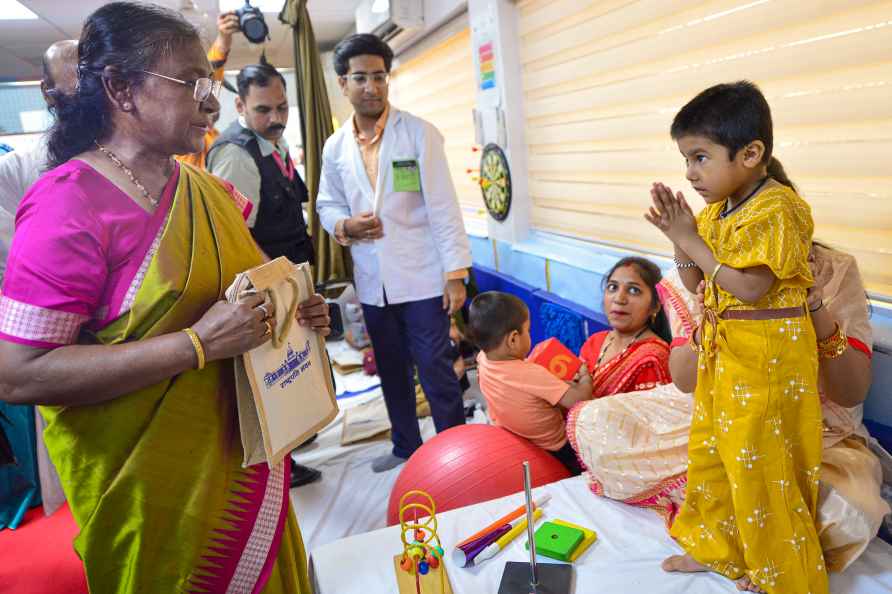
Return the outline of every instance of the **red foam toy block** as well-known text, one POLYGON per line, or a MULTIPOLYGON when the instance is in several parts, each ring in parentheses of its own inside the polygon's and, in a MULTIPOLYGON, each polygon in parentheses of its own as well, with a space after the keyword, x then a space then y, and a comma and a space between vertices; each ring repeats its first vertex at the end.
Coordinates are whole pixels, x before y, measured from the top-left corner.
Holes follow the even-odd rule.
POLYGON ((544 367, 557 377, 566 381, 571 381, 582 365, 582 361, 556 338, 549 338, 534 347, 527 359, 544 367))

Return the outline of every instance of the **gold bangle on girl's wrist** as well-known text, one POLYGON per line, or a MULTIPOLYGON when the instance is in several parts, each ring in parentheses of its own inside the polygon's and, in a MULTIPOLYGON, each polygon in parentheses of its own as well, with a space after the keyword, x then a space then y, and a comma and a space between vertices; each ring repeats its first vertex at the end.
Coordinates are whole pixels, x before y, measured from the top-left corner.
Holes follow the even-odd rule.
POLYGON ((194 348, 197 360, 197 369, 201 370, 205 367, 206 359, 205 352, 198 336, 190 327, 183 330, 189 338, 194 348))
POLYGON ((819 357, 826 359, 834 359, 839 357, 845 352, 848 347, 848 340, 846 335, 837 322, 835 332, 825 339, 817 341, 817 348, 819 357))

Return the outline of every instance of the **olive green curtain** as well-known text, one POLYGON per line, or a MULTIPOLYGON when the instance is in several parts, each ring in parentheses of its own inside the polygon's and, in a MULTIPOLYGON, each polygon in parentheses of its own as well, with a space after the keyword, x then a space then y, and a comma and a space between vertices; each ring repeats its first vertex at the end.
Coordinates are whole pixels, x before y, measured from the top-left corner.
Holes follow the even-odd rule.
POLYGON ((330 105, 315 36, 307 8, 307 0, 286 0, 279 17, 280 21, 292 28, 297 98, 301 119, 301 129, 304 147, 306 179, 310 202, 308 225, 312 237, 316 258, 315 274, 317 282, 350 278, 352 270, 348 251, 341 246, 321 227, 315 208, 322 165, 322 151, 325 141, 334 132, 330 105))

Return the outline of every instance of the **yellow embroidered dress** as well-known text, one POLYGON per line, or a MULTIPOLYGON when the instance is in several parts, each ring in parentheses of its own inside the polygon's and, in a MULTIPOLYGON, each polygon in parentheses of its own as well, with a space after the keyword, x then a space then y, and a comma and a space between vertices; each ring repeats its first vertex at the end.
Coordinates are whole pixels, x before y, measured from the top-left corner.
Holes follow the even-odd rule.
POLYGON ((707 278, 706 305, 719 316, 714 326, 705 322, 689 444, 688 484, 685 503, 670 532, 693 558, 733 580, 746 574, 767 592, 825 594, 828 590, 826 570, 815 526, 815 518, 822 445, 822 418, 817 386, 817 361, 814 330, 809 318, 804 316, 767 320, 720 319, 722 312, 731 309, 774 309, 804 306, 807 287, 813 283, 807 260, 813 225, 809 206, 791 189, 770 181, 763 190, 726 217, 720 216, 725 203, 709 204, 698 216, 698 231, 721 264, 740 269, 766 264, 779 280, 756 304, 745 304, 707 278))

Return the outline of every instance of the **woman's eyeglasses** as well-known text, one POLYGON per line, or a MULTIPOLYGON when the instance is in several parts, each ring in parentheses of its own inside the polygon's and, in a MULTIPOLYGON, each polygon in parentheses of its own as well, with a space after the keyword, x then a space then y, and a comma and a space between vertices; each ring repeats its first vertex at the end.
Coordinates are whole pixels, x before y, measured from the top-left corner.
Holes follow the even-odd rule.
POLYGON ((212 95, 216 98, 218 97, 222 86, 222 80, 213 80, 209 78, 199 78, 193 81, 186 81, 150 71, 142 70, 141 72, 161 78, 183 85, 193 87, 193 97, 195 101, 201 103, 205 101, 212 95))

